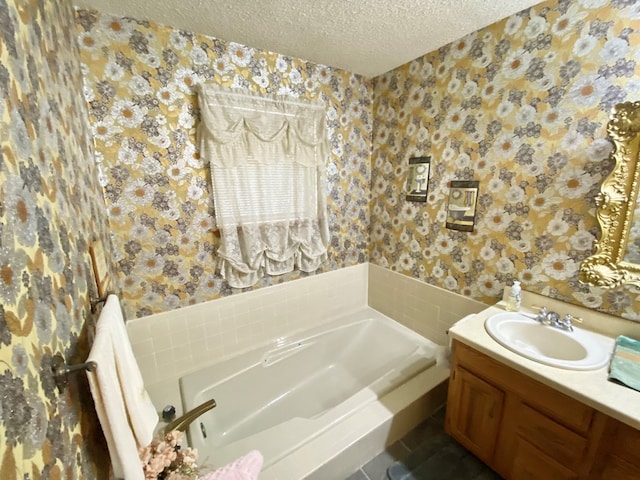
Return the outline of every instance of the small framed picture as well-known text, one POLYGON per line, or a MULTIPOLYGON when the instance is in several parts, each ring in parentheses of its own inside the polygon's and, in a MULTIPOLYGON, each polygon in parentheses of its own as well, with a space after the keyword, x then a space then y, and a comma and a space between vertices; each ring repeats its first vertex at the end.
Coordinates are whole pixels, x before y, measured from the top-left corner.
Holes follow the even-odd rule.
POLYGON ((416 202, 426 202, 430 169, 430 165, 431 157, 427 156, 423 157, 415 157, 409 159, 409 169, 407 179, 405 185, 406 200, 416 202))
POLYGON ((463 231, 471 232, 474 228, 479 181, 451 181, 449 199, 447 211, 446 228, 463 231))

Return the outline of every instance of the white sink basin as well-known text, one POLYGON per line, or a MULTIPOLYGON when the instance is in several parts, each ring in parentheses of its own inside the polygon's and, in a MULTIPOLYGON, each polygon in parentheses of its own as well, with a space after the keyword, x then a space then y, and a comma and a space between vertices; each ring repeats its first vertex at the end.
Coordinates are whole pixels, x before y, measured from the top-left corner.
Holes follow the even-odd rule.
POLYGON ((486 320, 485 328, 491 337, 506 348, 529 359, 548 365, 560 368, 574 370, 594 370, 608 365, 613 349, 613 341, 601 336, 574 326, 572 332, 564 331, 555 327, 543 325, 525 314, 513 312, 506 312, 493 315, 486 320))

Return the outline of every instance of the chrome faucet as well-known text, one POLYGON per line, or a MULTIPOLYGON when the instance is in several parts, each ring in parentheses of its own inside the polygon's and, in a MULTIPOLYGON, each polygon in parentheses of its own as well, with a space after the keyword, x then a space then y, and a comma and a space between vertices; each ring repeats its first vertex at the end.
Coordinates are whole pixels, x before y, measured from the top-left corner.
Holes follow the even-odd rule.
POLYGON ((212 399, 196 407, 174 420, 167 424, 164 429, 164 433, 167 434, 173 430, 184 431, 193 421, 206 412, 216 407, 216 401, 212 399))
POLYGON ((539 312, 535 319, 542 324, 545 325, 561 329, 562 330, 572 332, 573 330, 573 321, 581 322, 583 319, 575 318, 570 314, 566 314, 564 318, 561 318, 559 314, 555 312, 549 310, 545 307, 540 307, 539 312))
POLYGON ((572 332, 573 330, 573 321, 576 320, 571 314, 566 314, 564 318, 560 320, 558 320, 558 327, 567 331, 572 332))

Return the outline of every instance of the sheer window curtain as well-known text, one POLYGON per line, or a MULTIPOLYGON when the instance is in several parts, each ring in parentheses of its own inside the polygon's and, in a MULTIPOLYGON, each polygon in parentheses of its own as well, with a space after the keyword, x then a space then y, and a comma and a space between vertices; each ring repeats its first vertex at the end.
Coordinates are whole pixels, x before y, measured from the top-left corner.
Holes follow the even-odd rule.
POLYGON ((328 141, 325 129, 325 111, 320 105, 271 97, 221 90, 214 86, 201 85, 199 91, 199 105, 201 113, 199 136, 201 155, 210 162, 216 225, 220 232, 221 242, 218 254, 218 269, 230 286, 240 288, 252 286, 266 274, 277 275, 292 271, 296 267, 305 272, 315 271, 326 258, 329 235, 326 207, 326 160, 328 153, 328 141))

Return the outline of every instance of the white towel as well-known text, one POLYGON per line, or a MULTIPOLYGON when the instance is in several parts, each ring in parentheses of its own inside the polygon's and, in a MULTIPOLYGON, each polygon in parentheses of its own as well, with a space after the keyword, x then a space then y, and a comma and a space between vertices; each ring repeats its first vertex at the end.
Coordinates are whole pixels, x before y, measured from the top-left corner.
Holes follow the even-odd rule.
POLYGON ((124 327, 124 321, 118 298, 110 294, 97 323, 95 339, 88 360, 96 362, 98 368, 93 372, 88 372, 89 382, 97 413, 106 439, 115 477, 129 480, 144 480, 144 474, 138 452, 138 448, 148 445, 151 441, 158 419, 157 413, 147 394, 124 327))
POLYGON ((116 295, 109 295, 100 317, 110 325, 118 377, 123 394, 125 406, 133 432, 139 447, 147 446, 152 440, 154 431, 159 421, 157 411, 144 387, 144 383, 127 334, 119 300, 116 295))
POLYGON ((138 447, 127 419, 128 417, 118 379, 110 331, 108 326, 99 322, 96 331, 95 339, 88 360, 96 362, 98 366, 96 372, 88 372, 91 392, 94 400, 96 411, 106 439, 114 475, 117 478, 124 478, 128 480, 144 480, 144 474, 138 452, 138 447))

